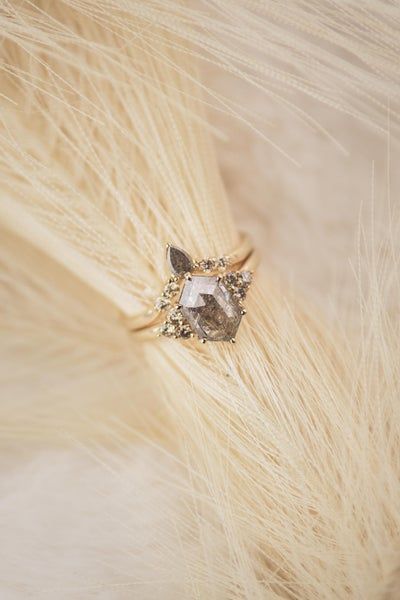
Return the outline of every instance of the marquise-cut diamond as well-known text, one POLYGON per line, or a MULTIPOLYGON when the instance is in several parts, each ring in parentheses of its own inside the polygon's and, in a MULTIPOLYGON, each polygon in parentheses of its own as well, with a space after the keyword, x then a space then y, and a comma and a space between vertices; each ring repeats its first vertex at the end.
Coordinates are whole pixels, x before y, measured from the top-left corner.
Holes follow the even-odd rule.
POLYGON ((179 302, 183 314, 193 330, 200 339, 211 341, 228 341, 234 338, 242 317, 241 308, 223 282, 216 276, 193 276, 190 280, 185 282, 179 302))

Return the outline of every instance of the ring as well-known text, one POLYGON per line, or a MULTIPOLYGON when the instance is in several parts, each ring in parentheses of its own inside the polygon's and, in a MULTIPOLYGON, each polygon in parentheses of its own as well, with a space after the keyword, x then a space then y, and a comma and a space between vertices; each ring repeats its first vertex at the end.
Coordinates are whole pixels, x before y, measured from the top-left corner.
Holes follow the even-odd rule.
POLYGON ((162 336, 178 339, 189 339, 197 336, 201 343, 223 341, 233 343, 242 318, 246 313, 243 303, 253 279, 254 269, 257 263, 257 257, 247 235, 242 234, 239 246, 231 254, 215 258, 207 258, 195 260, 184 250, 172 244, 166 245, 166 257, 171 274, 153 308, 149 313, 132 317, 129 321, 129 329, 142 338, 147 339, 157 336, 162 336))

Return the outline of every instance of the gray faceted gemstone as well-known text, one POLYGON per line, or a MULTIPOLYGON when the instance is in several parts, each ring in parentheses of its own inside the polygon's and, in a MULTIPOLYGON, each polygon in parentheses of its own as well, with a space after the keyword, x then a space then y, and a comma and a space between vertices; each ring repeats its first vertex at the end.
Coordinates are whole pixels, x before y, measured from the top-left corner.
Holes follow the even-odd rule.
POLYGON ((210 341, 228 341, 234 338, 242 317, 240 306, 222 282, 218 281, 217 276, 192 276, 191 280, 185 282, 179 302, 181 306, 181 311, 198 337, 210 341))
POLYGON ((191 258, 188 253, 181 249, 177 247, 172 245, 167 245, 167 261, 171 271, 176 275, 180 276, 186 273, 191 271, 193 266, 193 262, 191 258))

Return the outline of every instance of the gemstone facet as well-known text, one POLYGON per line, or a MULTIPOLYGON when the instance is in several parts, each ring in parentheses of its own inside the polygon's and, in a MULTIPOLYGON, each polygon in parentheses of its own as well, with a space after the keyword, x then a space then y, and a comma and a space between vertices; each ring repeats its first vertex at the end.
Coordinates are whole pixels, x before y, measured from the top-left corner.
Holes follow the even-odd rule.
POLYGON ((233 339, 238 328, 242 317, 241 308, 237 301, 218 276, 196 276, 185 282, 179 302, 182 313, 193 330, 201 340, 214 341, 229 341, 233 339))

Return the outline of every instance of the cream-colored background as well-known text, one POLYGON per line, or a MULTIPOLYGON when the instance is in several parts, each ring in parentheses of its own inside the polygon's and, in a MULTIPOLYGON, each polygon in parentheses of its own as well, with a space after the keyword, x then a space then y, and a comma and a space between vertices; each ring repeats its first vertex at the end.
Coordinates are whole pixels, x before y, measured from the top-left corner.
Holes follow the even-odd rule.
MULTIPOLYGON (((205 598, 215 576, 215 599, 243 597, 229 586, 224 590, 223 571, 211 555, 226 551, 221 535, 209 524, 203 528, 202 548, 210 548, 210 563, 198 570, 192 566, 199 562, 198 539, 183 539, 182 523, 193 516, 182 492, 190 480, 166 451, 139 437, 133 443, 120 425, 111 428, 113 415, 140 430, 141 405, 146 416, 163 395, 153 381, 155 364, 143 366, 135 355, 142 371, 131 397, 120 387, 129 368, 125 363, 106 374, 115 393, 112 398, 93 397, 90 380, 69 380, 68 369, 65 373, 65 397, 57 397, 60 411, 53 416, 57 435, 48 441, 47 421, 41 436, 41 405, 53 384, 50 360, 46 377, 33 377, 31 390, 27 385, 28 377, 9 387, 3 373, 3 393, 7 406, 1 455, 0 500, 0 597, 5 600, 33 598, 128 600, 205 598), (83 417, 95 429, 104 427, 100 441, 88 446, 78 427, 69 426, 83 417), (32 394, 32 433, 29 429, 29 402, 23 401, 32 394)), ((329 321, 336 317, 357 333, 360 324, 358 288, 359 256, 368 253, 358 235, 362 226, 368 246, 386 238, 394 220, 388 216, 398 209, 399 179, 397 142, 388 134, 393 101, 388 84, 387 132, 377 132, 368 124, 293 91, 292 102, 321 125, 334 139, 307 124, 278 102, 242 81, 207 65, 202 70, 205 84, 245 108, 258 133, 238 119, 210 110, 209 119, 220 132, 214 137, 219 165, 236 224, 251 233, 263 257, 264 273, 301 296, 306 304, 329 321), (260 137, 260 133, 272 141, 275 147, 260 137)), ((354 579, 348 581, 349 596, 344 595, 346 573, 337 594, 321 581, 321 598, 355 598, 365 600, 363 586, 354 584, 367 575, 368 562, 354 567, 354 579)), ((400 555, 396 556, 396 529, 394 525, 393 544, 378 551, 389 582, 400 555)), ((275 590, 264 593, 266 598, 318 598, 312 590, 306 597, 275 590)), ((119 352, 134 351, 115 335, 116 365, 119 352)), ((371 598, 380 597, 387 584, 376 580, 376 590, 370 587, 371 598)), ((307 575, 299 563, 297 575, 307 589, 307 575)), ((241 582, 250 566, 245 561, 238 568, 241 582)), ((322 2, 320 11, 336 9, 333 4, 322 2)), ((163 408, 153 416, 163 424, 163 408)), ((358 545, 349 539, 349 555, 358 545)), ((266 311, 269 305, 268 293, 262 298, 266 311)), ((399 297, 393 297, 391 307, 396 310, 399 297)), ((136 385, 134 371, 127 380, 136 385)), ((61 299, 55 298, 53 306, 61 306, 61 299)), ((390 241, 395 247, 399 240, 394 236, 390 241)), ((32 345, 32 353, 44 351, 32 345)), ((383 107, 381 121, 386 119, 383 107)), ((372 468, 366 459, 366 469, 372 468)))

